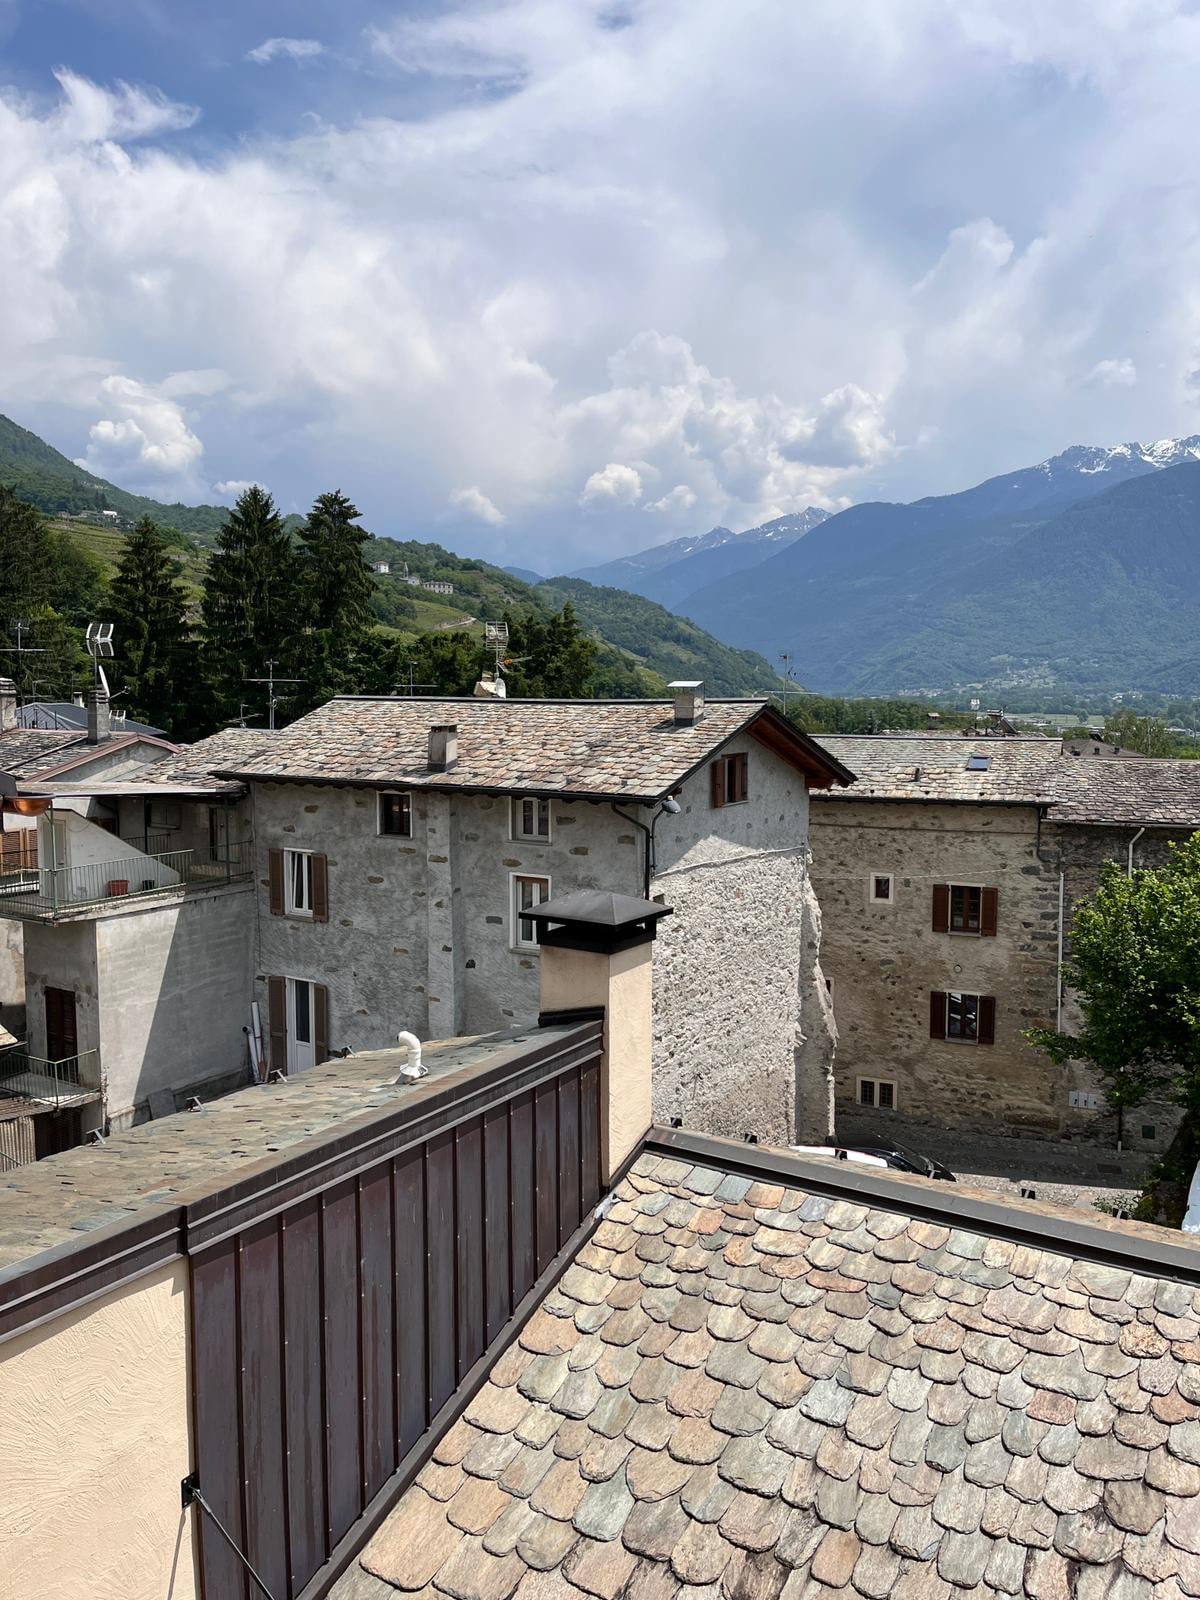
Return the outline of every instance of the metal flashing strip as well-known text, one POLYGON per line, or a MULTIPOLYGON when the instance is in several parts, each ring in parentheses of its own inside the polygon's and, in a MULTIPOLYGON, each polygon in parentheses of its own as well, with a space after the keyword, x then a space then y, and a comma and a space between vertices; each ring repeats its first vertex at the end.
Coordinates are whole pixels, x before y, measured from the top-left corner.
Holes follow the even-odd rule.
POLYGON ((1200 1286, 1200 1243, 1184 1242, 1184 1236, 1145 1225, 1100 1224, 1080 1217, 1078 1221, 1063 1210, 1048 1213, 1025 1203, 993 1201, 938 1180, 896 1177, 850 1163, 807 1159, 784 1150, 739 1144, 709 1135, 655 1126, 647 1135, 643 1147, 648 1154, 691 1159, 694 1163, 915 1217, 968 1231, 976 1231, 1051 1252, 1126 1270, 1141 1275, 1167 1278, 1200 1286))

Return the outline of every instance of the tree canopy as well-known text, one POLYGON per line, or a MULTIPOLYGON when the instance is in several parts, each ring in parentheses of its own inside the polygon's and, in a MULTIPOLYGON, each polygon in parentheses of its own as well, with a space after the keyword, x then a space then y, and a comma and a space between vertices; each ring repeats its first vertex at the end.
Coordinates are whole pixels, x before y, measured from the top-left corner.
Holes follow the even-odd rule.
POLYGON ((266 663, 274 659, 277 673, 288 676, 295 649, 297 627, 295 565, 291 543, 271 494, 254 484, 239 496, 223 527, 206 573, 202 605, 205 671, 215 698, 213 724, 236 717, 242 703, 252 698, 246 680, 263 677, 266 663))
POLYGON ((177 582, 177 565, 156 523, 143 516, 126 542, 110 590, 109 614, 113 623, 127 712, 178 737, 193 737, 197 720, 203 727, 204 707, 197 704, 198 671, 197 650, 187 620, 184 595, 177 582))

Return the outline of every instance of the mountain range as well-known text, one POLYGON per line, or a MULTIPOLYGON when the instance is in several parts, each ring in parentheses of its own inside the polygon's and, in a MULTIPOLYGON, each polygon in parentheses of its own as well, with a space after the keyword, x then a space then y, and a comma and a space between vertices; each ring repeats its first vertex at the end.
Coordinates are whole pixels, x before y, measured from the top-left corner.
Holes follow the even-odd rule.
MULTIPOLYGON (((1185 694, 1200 692, 1200 436, 1154 443, 1072 448, 1035 466, 993 478, 959 493, 905 504, 866 502, 822 520, 803 537, 677 597, 673 607, 733 646, 753 645, 769 657, 790 650, 800 682, 819 692, 871 693, 1046 686, 1098 691, 1138 688, 1185 694)), ((670 565, 654 574, 660 587, 669 581, 670 565)))

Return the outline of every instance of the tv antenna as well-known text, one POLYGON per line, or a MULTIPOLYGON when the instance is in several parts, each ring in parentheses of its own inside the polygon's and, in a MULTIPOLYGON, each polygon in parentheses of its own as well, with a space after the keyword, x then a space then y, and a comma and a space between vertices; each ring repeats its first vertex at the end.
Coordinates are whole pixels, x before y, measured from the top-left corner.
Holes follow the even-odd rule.
POLYGON ((407 663, 407 685, 401 684, 398 688, 404 690, 408 697, 414 697, 414 691, 418 689, 424 690, 436 688, 438 686, 431 683, 417 683, 413 677, 417 668, 416 660, 410 659, 407 663))
POLYGON ((485 649, 493 653, 497 681, 501 678, 511 667, 529 659, 528 655, 520 657, 513 657, 508 654, 510 641, 509 629, 506 622, 485 622, 485 649))
POLYGON ((87 650, 92 659, 94 688, 102 689, 106 696, 110 696, 110 687, 102 665, 102 659, 111 659, 114 653, 112 641, 114 624, 110 623, 92 623, 88 625, 85 638, 87 650))
POLYGON ((303 682, 300 678, 278 677, 275 673, 275 668, 278 663, 275 658, 269 658, 265 664, 268 675, 264 678, 247 678, 242 680, 249 683, 264 684, 268 685, 268 726, 270 731, 275 731, 275 708, 285 696, 276 696, 275 689, 276 684, 303 682))
POLYGON ((239 713, 237 717, 226 722, 225 726, 230 727, 248 728, 251 723, 261 721, 261 716, 247 717, 248 706, 242 702, 239 707, 239 713))
POLYGON ((15 672, 19 680, 22 675, 22 660, 27 655, 47 652, 43 648, 24 645, 24 636, 32 627, 30 622, 22 618, 15 618, 10 621, 9 626, 16 638, 16 645, 0 647, 2 653, 13 653, 16 657, 15 672))
POLYGON ((785 650, 780 652, 779 659, 783 666, 783 677, 784 687, 780 693, 785 716, 788 708, 789 696, 793 693, 799 694, 802 690, 796 678, 794 664, 795 657, 793 650, 785 650))

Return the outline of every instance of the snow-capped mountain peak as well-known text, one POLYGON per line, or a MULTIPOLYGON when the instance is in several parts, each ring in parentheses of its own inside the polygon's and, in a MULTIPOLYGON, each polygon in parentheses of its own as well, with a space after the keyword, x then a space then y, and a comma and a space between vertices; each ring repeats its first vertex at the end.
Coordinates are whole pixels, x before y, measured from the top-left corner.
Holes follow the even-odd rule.
POLYGON ((1164 439, 1148 444, 1132 441, 1109 446, 1074 446, 1040 463, 1037 470, 1049 477, 1055 477, 1065 472, 1089 476, 1114 472, 1124 477, 1139 469, 1154 470, 1200 459, 1200 434, 1176 439, 1164 439))

